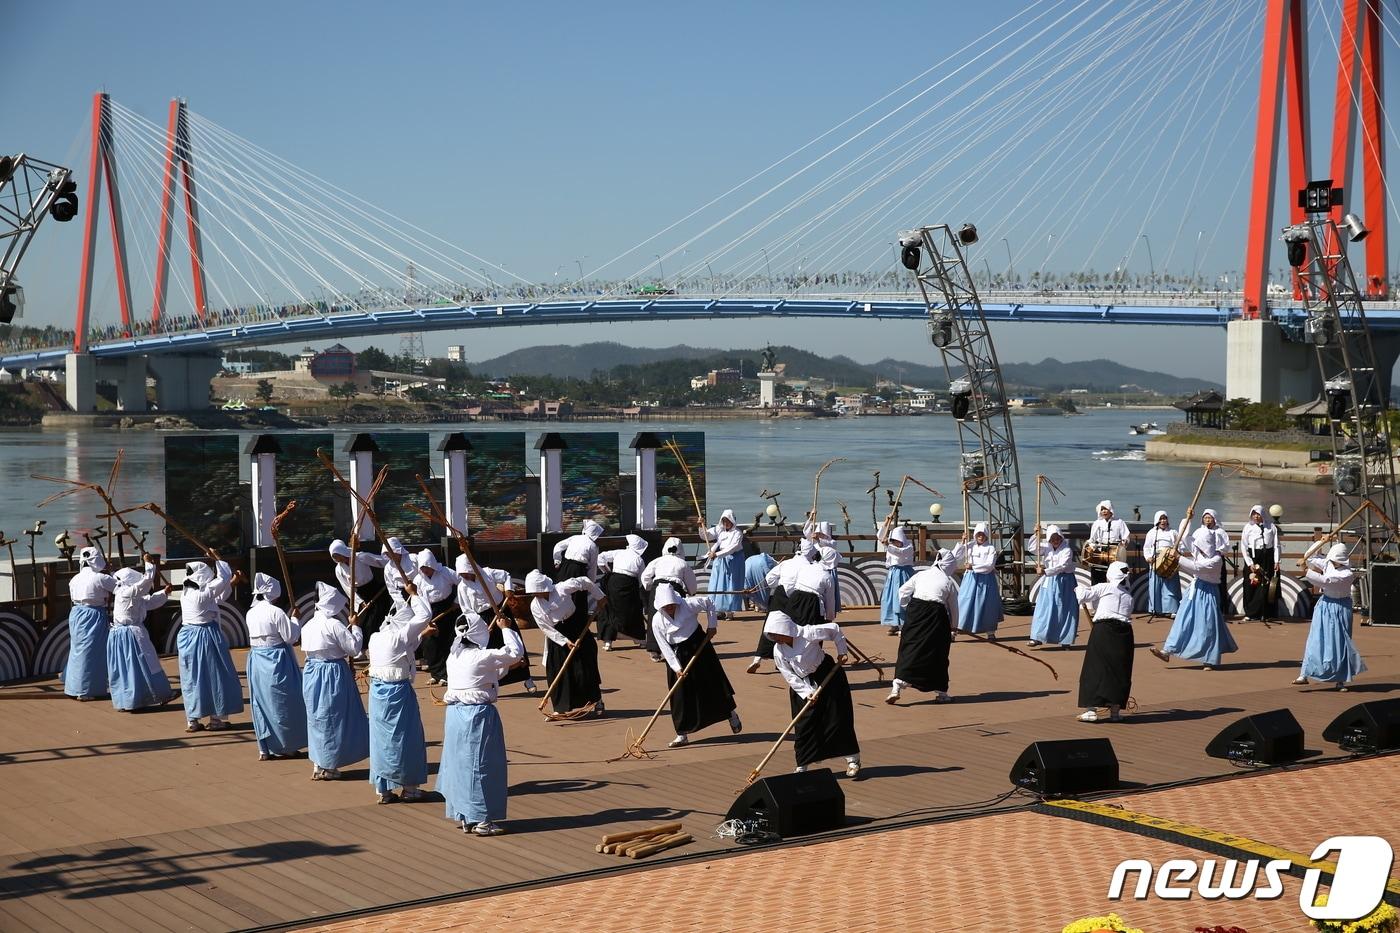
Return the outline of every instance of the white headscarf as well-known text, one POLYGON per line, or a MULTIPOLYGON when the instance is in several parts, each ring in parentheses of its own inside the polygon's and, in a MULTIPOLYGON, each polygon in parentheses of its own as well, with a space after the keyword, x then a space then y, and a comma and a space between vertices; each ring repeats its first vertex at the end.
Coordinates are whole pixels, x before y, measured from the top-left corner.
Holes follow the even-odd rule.
POLYGON ((952 571, 956 565, 956 558, 953 552, 946 548, 940 548, 932 565, 946 574, 952 571))
POLYGON ((889 533, 889 540, 892 542, 902 546, 908 543, 907 536, 902 526, 897 526, 889 533))
POLYGON ((216 579, 215 571, 202 561, 193 561, 186 564, 186 583, 193 583, 197 588, 202 588, 216 579))
POLYGON ((1256 504, 1251 507, 1249 516, 1247 520, 1252 519, 1253 515, 1257 513, 1261 518, 1261 528, 1268 528, 1273 525, 1272 516, 1265 510, 1261 504, 1256 504))
POLYGON ((798 546, 798 551, 801 556, 811 560, 815 559, 818 554, 818 547, 809 539, 802 539, 798 546))
POLYGON ((628 534, 626 537, 628 547, 638 555, 642 555, 647 551, 648 543, 645 538, 635 534, 628 534))
POLYGON ((1107 508, 1111 516, 1114 512, 1114 510, 1111 501, 1106 499, 1099 502, 1096 507, 1096 511, 1107 508))
POLYGON ((669 554, 674 554, 683 556, 683 546, 681 540, 677 537, 670 537, 664 542, 663 552, 669 554))
POLYGON ((1201 526, 1192 533, 1192 543, 1195 551, 1205 557, 1214 557, 1217 552, 1217 539, 1214 531, 1201 526))
POLYGON ((260 597, 266 601, 273 602, 279 598, 282 591, 280 582, 275 578, 261 572, 255 574, 252 590, 255 597, 260 597))
POLYGON ((595 541, 603 535, 604 528, 601 524, 591 518, 584 521, 582 528, 582 533, 595 541))
POLYGON ((723 522, 727 519, 732 525, 737 527, 737 521, 734 513, 732 509, 724 509, 721 515, 719 524, 722 526, 723 522))
POLYGON ((1045 530, 1045 541, 1048 543, 1050 539, 1057 536, 1061 537, 1062 544, 1063 542, 1063 535, 1058 525, 1054 524, 1049 524, 1045 530))
POLYGON ((79 560, 80 566, 90 568, 98 572, 102 572, 107 566, 107 561, 105 557, 99 549, 95 547, 90 546, 82 548, 79 554, 79 560))
POLYGON ((475 572, 472 568, 471 561, 466 553, 457 555, 454 564, 454 569, 460 575, 474 575, 475 572))
POLYGON ((354 555, 349 546, 341 539, 337 538, 331 542, 328 548, 330 555, 343 557, 348 560, 354 555))
POLYGON ((1218 526, 1219 524, 1219 518, 1217 512, 1212 508, 1205 508, 1202 513, 1202 521, 1207 515, 1213 518, 1218 526))
POLYGON ((526 575, 524 591, 528 595, 543 593, 550 593, 554 588, 554 584, 551 578, 537 570, 532 570, 526 575))
POLYGON ((419 569, 430 568, 434 573, 444 569, 432 551, 425 548, 414 555, 414 562, 419 569))
POLYGON ((833 537, 832 523, 829 521, 821 521, 816 524, 811 537, 823 536, 829 539, 833 537))
POLYGON ((459 618, 455 626, 455 631, 459 638, 464 638, 481 648, 485 648, 489 641, 489 626, 480 615, 469 610, 459 618))
POLYGON ((1126 563, 1119 561, 1115 561, 1109 565, 1106 574, 1106 578, 1109 583, 1120 583, 1128 578, 1129 574, 1129 569, 1126 563))
POLYGON ((119 587, 124 588, 133 588, 140 585, 144 578, 144 574, 133 568, 119 568, 113 575, 119 587))
POLYGON ((1159 510, 1154 514, 1153 521, 1154 527, 1158 525, 1163 518, 1167 518, 1168 516, 1167 512, 1163 510, 1159 510))
POLYGON ((330 585, 323 582, 317 581, 317 590, 316 613, 331 617, 338 616, 346 607, 347 603, 346 598, 339 588, 330 585))
POLYGON ((768 613, 763 628, 764 634, 774 634, 795 637, 799 631, 793 619, 784 612, 779 610, 773 610, 768 613))
POLYGON ((1331 562, 1343 567, 1348 566, 1349 562, 1349 555, 1348 550, 1345 544, 1339 542, 1331 546, 1328 551, 1326 557, 1327 561, 1331 562))
POLYGON ((988 530, 988 526, 986 522, 978 522, 974 528, 973 533, 973 538, 975 542, 976 535, 981 534, 986 535, 990 542, 990 536, 988 530))
POLYGON ((386 556, 391 553, 395 553, 402 557, 408 557, 408 551, 399 538, 390 536, 384 543, 381 550, 386 556))
POLYGON ((656 588, 654 600, 654 604, 655 608, 660 609, 666 606, 677 605, 682 601, 672 585, 668 583, 659 583, 656 588))

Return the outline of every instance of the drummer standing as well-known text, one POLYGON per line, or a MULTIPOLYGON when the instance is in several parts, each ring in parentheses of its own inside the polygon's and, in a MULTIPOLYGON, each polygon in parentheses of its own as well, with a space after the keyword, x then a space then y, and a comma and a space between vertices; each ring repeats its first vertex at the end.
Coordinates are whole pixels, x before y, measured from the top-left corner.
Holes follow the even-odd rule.
POLYGON ((1101 562, 1089 561, 1092 584, 1106 583, 1109 563, 1118 559, 1117 554, 1119 546, 1127 542, 1129 533, 1126 523, 1116 517, 1110 500, 1103 500, 1097 505, 1098 517, 1091 527, 1087 550, 1097 550, 1101 553, 1106 553, 1108 559, 1101 562))

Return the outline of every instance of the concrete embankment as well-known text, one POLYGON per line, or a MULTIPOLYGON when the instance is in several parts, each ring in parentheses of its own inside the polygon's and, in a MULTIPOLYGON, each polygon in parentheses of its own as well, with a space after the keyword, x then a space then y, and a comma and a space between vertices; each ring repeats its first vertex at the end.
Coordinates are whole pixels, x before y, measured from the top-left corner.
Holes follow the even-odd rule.
POLYGON ((1165 436, 1146 441, 1147 460, 1196 462, 1203 463, 1214 460, 1238 460, 1265 479, 1308 484, 1327 484, 1331 482, 1330 464, 1310 462, 1310 451, 1302 450, 1178 442, 1165 436))

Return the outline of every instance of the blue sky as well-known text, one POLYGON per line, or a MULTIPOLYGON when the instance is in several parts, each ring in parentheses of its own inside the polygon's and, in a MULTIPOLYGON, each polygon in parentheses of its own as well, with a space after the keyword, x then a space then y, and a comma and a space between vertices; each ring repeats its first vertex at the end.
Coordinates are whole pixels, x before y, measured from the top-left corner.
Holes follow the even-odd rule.
MULTIPOLYGON (((1004 52, 1004 61, 930 111, 919 130, 945 119, 932 146, 898 169, 875 157, 831 189, 845 192, 878 175, 869 204, 946 157, 900 211, 846 228, 809 220, 824 202, 816 198, 715 262, 722 269, 752 269, 757 246, 768 245, 781 270, 823 250, 834 268, 889 267, 887 240, 917 221, 977 221, 989 243, 976 262, 1003 271, 1007 236, 1017 270, 1127 267, 1160 272, 1228 273, 1241 267, 1245 205, 1239 180, 1252 133, 1255 67, 1258 5, 1244 0, 1190 0, 1176 21, 1154 6, 1116 22, 1122 3, 1041 0, 951 5, 804 3, 611 4, 123 3, 119 16, 87 3, 26 4, 10 12, 9 66, 0 115, 10 147, 73 166, 86 189, 86 125, 92 92, 101 88, 147 119, 162 124, 169 97, 186 96, 193 111, 310 171, 535 282, 615 257, 929 69, 935 69, 848 130, 945 78, 928 102, 1004 52), (1042 36, 1019 49, 994 43, 1033 17, 1042 36), (1041 78, 1063 95, 1030 96, 1041 78)), ((918 326, 756 323, 721 332, 702 324, 627 329, 543 328, 498 331, 477 339, 468 355, 477 360, 533 343, 611 339, 638 344, 750 345, 770 340, 870 361, 889 356, 934 361, 918 326)), ((1114 357, 1129 364, 1218 379, 1223 374, 1224 332, 1015 324, 997 331, 1002 359, 1114 357)), ((702 229, 787 169, 747 187, 601 273, 622 276, 654 269, 653 253, 674 254, 668 274, 750 229, 880 134, 873 131, 710 235, 702 229)), ((48 223, 23 266, 31 322, 71 321, 82 225, 48 223)), ((1329 24, 1314 16, 1315 115, 1331 110, 1329 24)), ((97 288, 100 321, 117 320, 105 245, 97 288)), ((144 314, 150 300, 137 275, 135 305, 144 314)), ((429 346, 460 342, 457 335, 429 335, 429 346)))

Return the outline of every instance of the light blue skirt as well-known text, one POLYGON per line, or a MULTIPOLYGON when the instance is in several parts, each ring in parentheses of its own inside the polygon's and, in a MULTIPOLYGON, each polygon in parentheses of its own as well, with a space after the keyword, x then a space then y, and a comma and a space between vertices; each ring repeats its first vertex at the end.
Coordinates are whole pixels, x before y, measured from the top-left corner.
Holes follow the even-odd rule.
POLYGON ((435 790, 445 798, 445 818, 473 823, 501 820, 507 816, 507 768, 506 749, 502 724, 494 704, 468 704, 453 703, 448 706, 445 717, 442 756, 435 790))
POLYGON ((68 658, 61 675, 65 694, 74 697, 94 698, 107 695, 109 691, 107 649, 111 620, 110 611, 105 608, 74 605, 68 618, 70 645, 68 658))
POLYGON ((754 590, 747 596, 755 605, 764 610, 768 609, 769 591, 766 582, 766 576, 769 571, 774 566, 774 562, 770 556, 765 554, 758 554, 746 559, 744 565, 745 588, 754 590))
POLYGON ((888 627, 901 628, 905 621, 905 611, 899 602, 899 588, 913 576, 913 566, 888 566, 886 578, 880 601, 881 608, 880 623, 888 627))
POLYGON ((365 760, 369 754, 369 730, 367 717, 349 664, 344 660, 328 660, 308 658, 303 671, 303 696, 307 712, 308 754, 312 764, 321 768, 334 770, 365 760))
POLYGON ((275 755, 293 755, 308 746, 307 717, 302 691, 302 674, 291 648, 285 644, 274 647, 255 647, 250 649, 247 659, 247 677, 254 730, 260 752, 275 755))
POLYGON ((1079 604, 1075 595, 1076 578, 1073 572, 1050 575, 1046 577, 1038 593, 1034 608, 1030 633, 1031 640, 1047 644, 1073 645, 1076 641, 1080 613, 1079 604))
POLYGON ((159 705, 171 699, 174 693, 166 673, 158 667, 151 671, 152 650, 148 652, 149 636, 142 624, 112 626, 107 642, 107 669, 112 704, 117 710, 129 711, 159 705))
POLYGON ((1366 670, 1366 665, 1356 649, 1351 636, 1353 613, 1352 601, 1348 598, 1336 598, 1323 595, 1315 606, 1310 627, 1301 668, 1301 675, 1315 680, 1345 684, 1366 670))
POLYGON ((1149 575, 1148 602, 1148 613, 1160 615, 1174 614, 1180 605, 1182 596, 1180 575, 1174 574, 1169 580, 1152 571, 1149 575))
POLYGON ((187 719, 192 721, 208 716, 226 718, 243 710, 242 686, 232 661, 226 641, 217 623, 197 625, 181 625, 177 638, 181 689, 187 719))
MULTIPOLYGON (((745 559, 741 551, 715 560, 710 578, 710 589, 714 591, 741 590, 745 588, 745 559)), ((742 610, 743 598, 738 592, 712 596, 717 612, 734 612, 742 610)))
POLYGON ((1236 643, 1225 622, 1221 609, 1219 584, 1195 579, 1176 614, 1173 624, 1162 649, 1165 653, 1183 660, 1198 661, 1205 665, 1218 666, 1223 654, 1232 653, 1238 650, 1236 643))
POLYGON ((976 634, 994 633, 1004 617, 1002 605, 995 573, 976 573, 969 571, 963 575, 958 594, 958 629, 976 634))
POLYGON ((382 794, 407 786, 419 787, 427 781, 427 764, 426 745, 418 699, 411 682, 388 682, 372 679, 369 694, 370 728, 370 763, 369 778, 376 791, 382 794))

